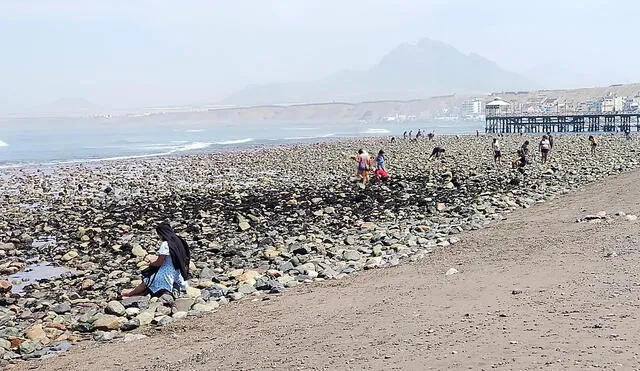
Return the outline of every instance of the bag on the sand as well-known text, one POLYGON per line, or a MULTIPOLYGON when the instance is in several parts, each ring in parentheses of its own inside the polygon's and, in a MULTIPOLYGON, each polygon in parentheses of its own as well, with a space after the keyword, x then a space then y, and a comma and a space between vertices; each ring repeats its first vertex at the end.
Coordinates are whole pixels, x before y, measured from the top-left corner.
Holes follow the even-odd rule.
POLYGON ((148 266, 148 267, 142 270, 141 273, 144 278, 148 278, 157 273, 159 269, 159 267, 153 266, 148 266))

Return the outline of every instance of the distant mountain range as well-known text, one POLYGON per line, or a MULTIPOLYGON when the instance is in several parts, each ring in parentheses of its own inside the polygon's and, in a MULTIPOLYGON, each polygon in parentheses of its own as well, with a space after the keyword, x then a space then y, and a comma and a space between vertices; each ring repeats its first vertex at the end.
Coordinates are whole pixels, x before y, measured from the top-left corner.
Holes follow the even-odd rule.
POLYGON ((440 95, 486 93, 497 91, 526 90, 537 87, 532 81, 521 75, 505 70, 492 61, 476 54, 465 54, 447 44, 429 39, 423 39, 416 44, 403 44, 395 48, 382 58, 378 64, 366 71, 341 71, 316 81, 255 85, 250 85, 226 98, 221 104, 249 105, 344 101, 349 102, 357 102, 369 100, 404 99, 414 99, 440 95))

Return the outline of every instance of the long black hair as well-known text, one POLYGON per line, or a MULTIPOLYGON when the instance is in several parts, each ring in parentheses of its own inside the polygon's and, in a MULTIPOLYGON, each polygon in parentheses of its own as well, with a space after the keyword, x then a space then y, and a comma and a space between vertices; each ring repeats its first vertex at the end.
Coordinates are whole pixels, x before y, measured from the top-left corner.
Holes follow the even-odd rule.
POLYGON ((185 280, 189 279, 190 252, 189 247, 185 240, 178 236, 168 223, 161 223, 156 227, 156 231, 164 242, 165 240, 168 244, 173 265, 176 269, 180 270, 181 274, 185 280))

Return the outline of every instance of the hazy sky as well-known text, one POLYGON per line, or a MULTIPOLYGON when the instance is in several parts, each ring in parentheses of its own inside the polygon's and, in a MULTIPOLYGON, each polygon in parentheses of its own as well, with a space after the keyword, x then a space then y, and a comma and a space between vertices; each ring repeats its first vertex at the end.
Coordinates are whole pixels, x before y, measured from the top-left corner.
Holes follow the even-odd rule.
POLYGON ((212 103, 251 83, 282 82, 317 79, 341 69, 367 69, 392 48, 404 42, 414 43, 424 37, 445 41, 465 52, 475 52, 512 71, 526 73, 539 66, 552 67, 556 74, 581 76, 585 85, 640 81, 637 17, 640 12, 640 0, 363 0, 224 0, 0 0, 0 108, 4 112, 39 106, 63 98, 83 98, 101 106, 128 107, 212 103))

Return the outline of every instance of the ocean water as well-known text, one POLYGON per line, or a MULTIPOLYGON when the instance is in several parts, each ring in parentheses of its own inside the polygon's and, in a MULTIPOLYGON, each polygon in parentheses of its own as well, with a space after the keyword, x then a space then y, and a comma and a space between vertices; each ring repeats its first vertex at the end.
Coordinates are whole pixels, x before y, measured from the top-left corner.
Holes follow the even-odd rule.
POLYGON ((471 121, 443 121, 396 123, 288 123, 269 122, 216 124, 194 121, 186 121, 146 118, 142 120, 134 118, 38 118, 34 119, 22 118, 18 119, 0 119, 0 167, 7 167, 40 164, 83 162, 193 153, 231 151, 266 146, 302 143, 311 143, 345 137, 393 136, 400 137, 405 130, 413 130, 414 135, 419 128, 439 134, 473 134, 477 130, 483 130, 483 123, 471 121))

